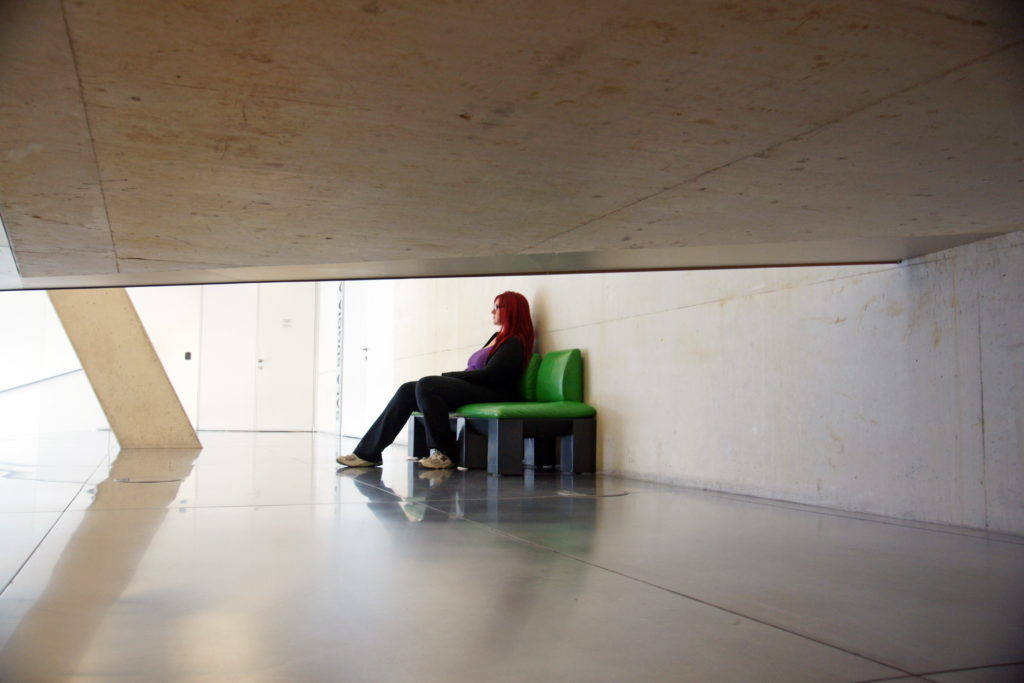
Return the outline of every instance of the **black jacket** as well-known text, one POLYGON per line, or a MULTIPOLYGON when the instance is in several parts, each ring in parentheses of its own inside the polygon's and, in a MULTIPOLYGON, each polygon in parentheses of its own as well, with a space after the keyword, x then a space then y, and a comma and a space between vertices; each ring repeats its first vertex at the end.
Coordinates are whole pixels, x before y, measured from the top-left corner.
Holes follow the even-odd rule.
POLYGON ((523 369, 523 345, 520 339, 512 336, 498 347, 480 370, 472 370, 443 372, 442 376, 460 379, 482 386, 494 389, 508 396, 510 401, 516 399, 519 393, 519 385, 523 369))

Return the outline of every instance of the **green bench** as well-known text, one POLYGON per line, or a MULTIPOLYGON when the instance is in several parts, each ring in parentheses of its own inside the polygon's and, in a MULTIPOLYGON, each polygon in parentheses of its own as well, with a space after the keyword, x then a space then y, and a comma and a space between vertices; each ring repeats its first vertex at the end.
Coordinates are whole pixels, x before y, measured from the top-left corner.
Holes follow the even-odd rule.
MULTIPOLYGON (((596 410, 582 401, 583 395, 582 356, 578 348, 533 355, 521 382, 520 391, 523 400, 516 402, 467 404, 450 413, 458 443, 457 464, 470 469, 486 469, 491 475, 523 474, 524 466, 535 467, 558 465, 563 472, 591 473, 596 471, 596 410)), ((409 445, 410 456, 420 458, 428 453, 422 415, 415 414, 410 424, 409 445)))

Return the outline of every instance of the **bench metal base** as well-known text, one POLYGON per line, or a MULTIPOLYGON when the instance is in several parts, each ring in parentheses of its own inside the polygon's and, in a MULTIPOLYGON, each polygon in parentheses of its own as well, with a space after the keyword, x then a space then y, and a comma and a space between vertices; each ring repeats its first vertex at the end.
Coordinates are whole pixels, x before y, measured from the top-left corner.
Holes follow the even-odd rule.
MULTIPOLYGON (((523 475, 524 467, 558 466, 562 472, 591 473, 596 472, 596 419, 592 417, 577 419, 492 419, 452 417, 452 427, 456 433, 459 452, 455 456, 458 465, 471 469, 486 469, 491 475, 523 475)), ((409 457, 422 458, 429 454, 422 416, 414 416, 409 424, 409 457)))

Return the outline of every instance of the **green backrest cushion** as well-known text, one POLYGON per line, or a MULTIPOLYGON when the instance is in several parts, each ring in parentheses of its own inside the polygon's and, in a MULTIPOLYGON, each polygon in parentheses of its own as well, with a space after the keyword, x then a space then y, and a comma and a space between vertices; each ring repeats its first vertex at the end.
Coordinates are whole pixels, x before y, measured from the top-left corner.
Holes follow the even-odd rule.
POLYGON ((550 352, 544 355, 538 371, 536 393, 536 400, 544 402, 553 401, 583 401, 582 362, 580 349, 568 349, 550 352))
POLYGON ((530 359, 526 369, 523 373, 520 382, 520 396, 522 401, 537 401, 537 389, 538 373, 541 363, 541 355, 535 352, 530 359))

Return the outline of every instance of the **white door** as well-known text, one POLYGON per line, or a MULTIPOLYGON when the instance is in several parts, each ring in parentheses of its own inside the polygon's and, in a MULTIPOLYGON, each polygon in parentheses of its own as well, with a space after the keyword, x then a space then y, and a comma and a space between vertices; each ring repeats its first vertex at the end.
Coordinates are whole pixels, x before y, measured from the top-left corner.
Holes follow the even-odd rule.
POLYGON ((254 410, 256 391, 257 325, 259 284, 227 284, 223 285, 207 285, 202 287, 202 331, 199 361, 200 365, 198 426, 200 430, 239 430, 250 431, 255 428, 254 410))
MULTIPOLYGON (((362 436, 386 405, 396 388, 393 381, 394 282, 390 281, 346 282, 344 290, 343 373, 341 428, 343 435, 358 438, 362 436)), ((405 433, 399 435, 398 442, 405 442, 405 433)))
POLYGON ((316 387, 315 346, 316 282, 296 283, 272 283, 259 285, 258 317, 255 384, 255 430, 260 431, 314 431, 314 404, 316 387))

